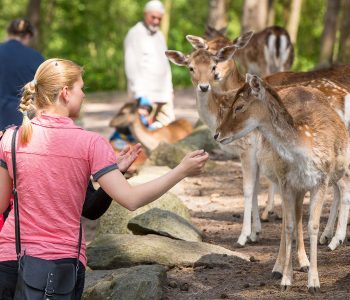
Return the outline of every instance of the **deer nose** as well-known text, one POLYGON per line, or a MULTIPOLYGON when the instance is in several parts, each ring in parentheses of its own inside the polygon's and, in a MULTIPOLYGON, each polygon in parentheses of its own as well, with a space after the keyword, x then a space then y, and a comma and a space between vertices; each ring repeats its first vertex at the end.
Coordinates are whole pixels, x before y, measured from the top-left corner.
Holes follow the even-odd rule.
POLYGON ((219 133, 216 133, 214 136, 214 138, 216 141, 219 136, 219 133))
POLYGON ((204 85, 200 84, 202 85, 199 85, 200 88, 202 92, 207 92, 209 88, 209 85, 208 84, 204 85))

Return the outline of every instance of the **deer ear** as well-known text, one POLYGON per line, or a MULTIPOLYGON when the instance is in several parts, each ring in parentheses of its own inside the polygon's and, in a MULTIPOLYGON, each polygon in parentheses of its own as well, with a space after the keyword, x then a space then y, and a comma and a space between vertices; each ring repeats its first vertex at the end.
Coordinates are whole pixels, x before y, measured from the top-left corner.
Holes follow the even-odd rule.
POLYGON ((166 52, 165 50, 165 55, 167 56, 170 61, 177 65, 182 66, 187 66, 188 62, 188 57, 183 54, 182 52, 178 51, 171 50, 167 50, 166 52))
POLYGON ((220 62, 228 60, 232 58, 237 49, 234 45, 230 45, 222 48, 217 52, 216 57, 217 61, 220 62))
POLYGON ((254 95, 257 95, 261 93, 264 89, 263 84, 262 86, 262 81, 258 76, 247 73, 246 76, 246 81, 249 85, 251 88, 254 95))
POLYGON ((224 27, 218 30, 213 27, 209 25, 206 26, 206 27, 204 36, 208 39, 213 39, 217 37, 220 37, 225 35, 227 30, 227 27, 224 27))
POLYGON ((234 40, 232 44, 233 45, 238 49, 245 47, 247 45, 254 33, 253 31, 248 31, 250 32, 245 33, 234 40))
POLYGON ((194 47, 192 48, 199 49, 208 49, 208 45, 206 40, 203 38, 196 36, 190 35, 186 35, 186 38, 189 43, 194 47))

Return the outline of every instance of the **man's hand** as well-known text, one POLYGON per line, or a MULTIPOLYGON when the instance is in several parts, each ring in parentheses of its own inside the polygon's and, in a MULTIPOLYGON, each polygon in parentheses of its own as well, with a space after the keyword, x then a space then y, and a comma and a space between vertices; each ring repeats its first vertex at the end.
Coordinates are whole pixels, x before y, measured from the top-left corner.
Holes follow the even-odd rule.
POLYGON ((122 149, 117 158, 117 163, 120 171, 125 173, 128 169, 136 159, 141 151, 142 151, 141 144, 139 143, 134 146, 135 147, 126 146, 122 149))

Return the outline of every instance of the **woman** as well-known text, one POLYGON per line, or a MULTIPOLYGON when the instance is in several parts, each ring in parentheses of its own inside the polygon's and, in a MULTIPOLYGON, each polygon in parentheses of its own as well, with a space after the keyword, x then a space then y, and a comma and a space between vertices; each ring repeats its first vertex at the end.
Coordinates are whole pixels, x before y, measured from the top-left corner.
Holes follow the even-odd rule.
MULTIPOLYGON (((185 156, 181 163, 167 174, 153 181, 137 186, 130 186, 118 169, 116 157, 110 144, 98 134, 86 131, 74 124, 71 118, 76 118, 79 114, 84 95, 83 89, 82 68, 70 61, 59 59, 50 59, 40 65, 32 82, 25 85, 19 108, 23 115, 23 121, 16 144, 17 187, 19 202, 22 250, 28 255, 45 259, 54 260, 58 263, 69 260, 75 261, 77 250, 81 212, 90 175, 100 184, 107 194, 129 210, 134 210, 158 198, 185 177, 200 173, 208 158, 208 154, 202 150, 197 150, 185 156), (37 111, 37 117, 30 121, 27 116, 27 111, 34 105, 37 111)), ((14 215, 12 209, 0 235, 0 284, 8 279, 10 287, 4 293, 12 294, 15 286, 8 275, 15 274, 17 266, 15 248, 14 215)), ((0 145, 0 214, 8 207, 12 188, 13 172, 11 156, 11 142, 13 128, 5 132, 0 145)), ((80 265, 76 290, 76 299, 80 299, 83 291, 86 260, 85 250, 86 246, 83 239, 80 255, 80 265)))

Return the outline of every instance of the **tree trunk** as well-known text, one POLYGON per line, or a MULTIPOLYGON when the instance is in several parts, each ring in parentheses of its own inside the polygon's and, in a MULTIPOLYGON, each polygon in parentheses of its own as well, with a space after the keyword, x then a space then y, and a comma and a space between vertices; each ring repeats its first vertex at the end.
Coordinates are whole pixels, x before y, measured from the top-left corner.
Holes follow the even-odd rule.
POLYGON ((274 4, 274 0, 268 0, 268 7, 267 18, 267 22, 266 26, 271 26, 275 24, 275 15, 274 4))
POLYGON ((287 30, 289 33, 292 43, 295 44, 297 37, 298 29, 299 25, 300 15, 302 4, 302 0, 292 0, 290 10, 291 11, 287 24, 287 30))
POLYGON ((324 28, 321 39, 321 45, 319 62, 320 66, 328 67, 332 64, 333 60, 333 55, 334 45, 336 40, 337 24, 338 15, 340 6, 340 0, 327 0, 327 8, 326 13, 324 19, 324 28))
POLYGON ((161 30, 164 35, 166 42, 167 42, 169 30, 170 21, 171 9, 171 0, 166 0, 164 1, 165 11, 164 16, 163 16, 161 24, 161 30))
POLYGON ((242 20, 242 33, 252 30, 256 32, 262 30, 266 27, 267 23, 268 0, 245 0, 244 2, 242 20))
POLYGON ((27 8, 27 17, 34 27, 34 33, 35 31, 34 37, 31 42, 31 46, 36 49, 40 51, 41 39, 40 16, 40 14, 41 0, 29 0, 27 8))
POLYGON ((342 14, 340 26, 340 30, 339 49, 337 62, 344 64, 349 64, 350 62, 350 29, 349 31, 350 25, 350 20, 349 16, 350 6, 350 0, 342 0, 342 4, 341 11, 342 14))
POLYGON ((209 6, 207 23, 207 27, 210 27, 214 29, 219 30, 225 28, 227 28, 228 24, 228 17, 227 13, 228 9, 228 0, 209 0, 209 6))

